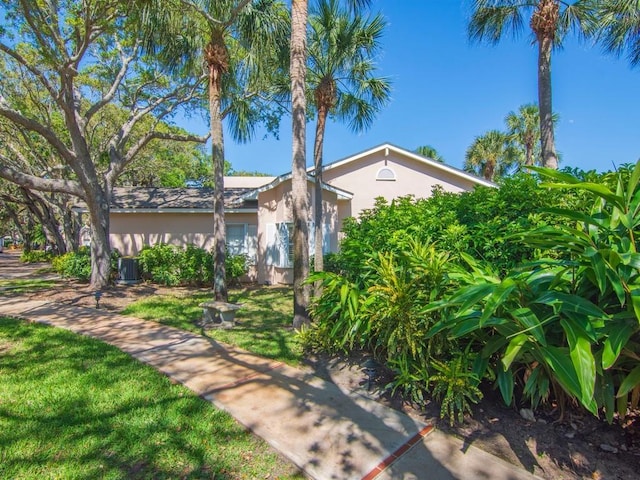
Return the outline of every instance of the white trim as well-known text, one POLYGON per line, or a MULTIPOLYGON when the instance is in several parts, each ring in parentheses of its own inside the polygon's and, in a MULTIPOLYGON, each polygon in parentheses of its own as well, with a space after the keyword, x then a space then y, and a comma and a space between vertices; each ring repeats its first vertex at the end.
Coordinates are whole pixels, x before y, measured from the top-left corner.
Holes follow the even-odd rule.
MULTIPOLYGON (((289 173, 281 175, 271 182, 265 185, 243 195, 239 196, 237 200, 238 202, 246 200, 257 200, 260 193, 270 190, 282 183, 292 178, 292 173, 289 173)), ((323 188, 328 191, 334 193, 338 196, 338 199, 344 200, 348 200, 352 199, 354 194, 345 190, 333 186, 323 182, 323 188)), ((307 176, 307 181, 315 183, 315 178, 311 176, 307 176)))
MULTIPOLYGON (((374 153, 383 151, 386 153, 387 151, 394 152, 435 168, 449 173, 477 184, 489 187, 497 187, 495 183, 486 180, 440 162, 435 161, 388 143, 384 143, 370 149, 327 165, 323 167, 323 171, 329 170, 349 163, 370 155, 374 153)), ((311 172, 315 169, 311 167, 306 171, 311 172)))

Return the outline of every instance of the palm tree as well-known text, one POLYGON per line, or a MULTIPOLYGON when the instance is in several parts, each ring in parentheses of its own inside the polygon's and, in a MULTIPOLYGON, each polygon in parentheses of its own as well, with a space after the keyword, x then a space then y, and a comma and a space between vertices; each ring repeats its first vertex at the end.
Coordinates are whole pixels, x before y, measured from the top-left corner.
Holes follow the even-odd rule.
MULTIPOLYGON (((290 68, 292 123, 292 184, 294 263, 293 275, 294 299, 294 312, 293 325, 296 329, 310 322, 308 311, 310 296, 310 286, 304 283, 309 272, 308 231, 308 211, 306 165, 306 86, 305 80, 307 51, 306 46, 306 33, 308 17, 308 0, 291 0, 290 68)), ((370 0, 349 0, 349 5, 355 9, 369 4, 370 0)))
POLYGON ((430 145, 424 145, 416 148, 415 153, 441 163, 445 163, 444 158, 439 154, 435 148, 430 145))
POLYGON ((147 10, 150 49, 154 47, 171 68, 182 69, 190 75, 201 71, 204 64, 208 86, 208 107, 210 118, 210 135, 212 144, 214 232, 214 294, 217 301, 227 301, 228 296, 225 277, 226 231, 224 212, 224 175, 225 165, 223 127, 223 119, 228 118, 231 133, 236 141, 246 141, 251 138, 263 104, 257 107, 255 103, 269 87, 270 75, 276 68, 280 50, 286 45, 287 21, 284 4, 278 0, 174 0, 170 2, 148 3, 147 10))
POLYGON ((591 0, 581 0, 570 2, 555 0, 475 0, 474 11, 468 27, 470 39, 497 44, 505 31, 510 30, 515 37, 521 32, 525 23, 525 16, 529 16, 529 25, 534 34, 535 41, 538 45, 538 95, 541 149, 543 165, 550 168, 557 168, 558 162, 555 146, 552 107, 551 62, 552 47, 560 46, 564 36, 572 29, 582 32, 586 31, 593 20, 593 4, 591 0))
POLYGON ((390 86, 388 79, 375 76, 375 65, 372 58, 380 47, 379 43, 385 24, 380 14, 370 19, 342 8, 337 0, 320 0, 316 10, 310 17, 310 31, 308 57, 307 85, 311 91, 317 116, 314 151, 315 199, 315 258, 314 267, 316 271, 323 271, 323 256, 322 243, 323 237, 322 182, 323 148, 327 118, 332 117, 340 121, 346 121, 353 132, 360 132, 370 127, 377 113, 389 100, 390 86))
POLYGON ((521 105, 517 113, 512 111, 506 116, 505 121, 508 129, 508 133, 514 143, 520 144, 524 151, 524 164, 528 166, 535 164, 534 153, 536 145, 540 140, 539 108, 534 104, 521 105))
POLYGON ((477 137, 467 151, 465 157, 464 170, 475 174, 491 181, 506 174, 511 167, 517 162, 515 152, 510 145, 510 139, 508 134, 496 130, 492 130, 481 136, 477 137))
POLYGON ((606 51, 619 55, 625 53, 632 67, 640 66, 640 0, 602 0, 597 3, 597 12, 596 35, 602 43, 606 51))
MULTIPOLYGON (((519 107, 518 112, 509 112, 505 118, 505 122, 512 142, 516 148, 523 150, 524 161, 524 165, 528 166, 542 163, 541 161, 539 147, 540 135, 539 110, 537 104, 526 104, 519 107)), ((554 126, 559 118, 557 114, 553 114, 552 117, 554 126)))

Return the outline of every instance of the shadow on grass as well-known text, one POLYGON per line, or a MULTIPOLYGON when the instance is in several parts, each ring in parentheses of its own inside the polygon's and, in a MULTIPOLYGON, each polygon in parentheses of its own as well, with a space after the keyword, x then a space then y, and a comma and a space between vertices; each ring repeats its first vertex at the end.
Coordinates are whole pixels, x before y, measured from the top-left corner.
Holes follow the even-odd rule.
POLYGON ((0 370, 3 380, 0 385, 0 398, 7 399, 0 404, 0 478, 214 478, 263 478, 266 472, 293 473, 292 467, 282 464, 280 459, 241 427, 229 416, 148 367, 140 364, 114 347, 61 330, 0 318, 0 370))
POLYGON ((293 303, 291 287, 246 287, 238 289, 231 289, 228 301, 244 305, 236 314, 236 326, 230 330, 203 329, 201 325, 202 310, 198 305, 203 302, 212 300, 213 296, 211 292, 180 296, 166 295, 149 297, 129 305, 120 313, 143 319, 155 321, 165 325, 193 332, 247 350, 264 357, 296 365, 302 361, 302 348, 291 325, 292 316, 291 312, 293 303))

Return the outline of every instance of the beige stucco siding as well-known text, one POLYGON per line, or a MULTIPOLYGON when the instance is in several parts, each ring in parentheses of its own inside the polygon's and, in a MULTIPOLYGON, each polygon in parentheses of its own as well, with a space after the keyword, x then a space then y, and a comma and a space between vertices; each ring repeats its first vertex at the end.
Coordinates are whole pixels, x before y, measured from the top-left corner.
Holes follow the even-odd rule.
MULTIPOLYGON (((291 180, 289 179, 269 190, 260 193, 258 197, 258 215, 259 219, 258 232, 258 260, 257 264, 258 270, 257 274, 259 283, 289 284, 293 282, 292 268, 273 265, 268 259, 267 250, 272 239, 268 237, 276 225, 293 222, 291 180)), ((325 243, 330 251, 336 251, 338 246, 338 202, 336 193, 325 190, 323 194, 323 215, 326 233, 325 243)), ((310 207, 308 220, 312 223, 314 214, 315 196, 314 183, 308 181, 307 185, 310 207)), ((309 236, 313 235, 314 231, 310 231, 309 236)))
POLYGON ((472 190, 475 184, 471 179, 467 179, 417 160, 399 154, 393 151, 389 151, 387 157, 383 149, 359 159, 328 169, 323 173, 325 182, 353 193, 349 214, 345 215, 347 208, 340 208, 340 229, 342 220, 347 216, 356 216, 364 209, 372 208, 375 203, 375 198, 381 196, 388 200, 410 194, 418 198, 425 198, 430 196, 434 185, 440 185, 445 191, 454 192, 472 190), (395 174, 395 180, 390 181, 377 180, 378 174, 382 168, 390 168, 395 174))
MULTIPOLYGON (((211 213, 110 213, 110 237, 111 247, 119 250, 122 255, 129 256, 136 255, 145 245, 152 246, 159 243, 174 245, 183 247, 190 244, 209 250, 213 247, 213 222, 211 213)), ((243 223, 257 225, 257 214, 245 213, 228 213, 225 217, 226 223, 243 223)))
POLYGON ((146 245, 152 246, 161 243, 179 246, 190 244, 207 249, 212 248, 213 242, 212 234, 213 228, 211 214, 189 213, 112 213, 110 217, 110 239, 112 248, 116 248, 125 256, 136 255, 146 245))

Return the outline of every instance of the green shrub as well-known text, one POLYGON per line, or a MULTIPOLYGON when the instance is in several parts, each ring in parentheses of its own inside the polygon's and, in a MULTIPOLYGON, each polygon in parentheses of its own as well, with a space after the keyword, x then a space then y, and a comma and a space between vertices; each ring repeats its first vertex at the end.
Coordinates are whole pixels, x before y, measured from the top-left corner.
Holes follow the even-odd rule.
POLYGON ((52 262, 52 265, 55 271, 65 278, 73 278, 82 281, 88 281, 91 276, 91 257, 89 247, 80 247, 78 252, 70 252, 54 258, 52 262))
POLYGON ((244 255, 233 255, 227 254, 225 262, 226 280, 230 283, 238 283, 240 278, 248 273, 248 258, 244 255))
MULTIPOLYGON (((459 279, 462 287, 441 305, 445 318, 429 335, 440 335, 444 329, 452 336, 471 344, 480 357, 475 373, 481 377, 491 368, 506 404, 514 402, 514 386, 520 384, 524 395, 534 406, 551 398, 558 400, 574 399, 596 416, 602 410, 610 422, 616 413, 624 419, 628 407, 637 408, 640 398, 640 228, 640 161, 633 170, 623 169, 619 173, 606 175, 599 183, 587 182, 561 172, 537 169, 545 177, 558 182, 548 187, 575 190, 591 200, 592 206, 586 213, 569 209, 553 209, 552 213, 564 219, 563 223, 538 228, 521 236, 527 244, 542 251, 555 251, 557 255, 520 266, 502 277, 488 273, 482 276, 461 273, 459 279)), ((469 270, 486 271, 485 267, 468 258, 469 270)))
POLYGON ((179 284, 180 278, 180 257, 181 253, 175 246, 160 243, 153 246, 145 246, 140 252, 138 257, 142 277, 153 282, 168 286, 174 286, 179 284))
POLYGON ((301 334, 307 347, 329 350, 367 349, 397 374, 388 388, 402 391, 412 400, 420 403, 428 392, 442 401, 441 414, 451 420, 460 419, 481 396, 478 386, 483 379, 496 383, 506 403, 513 404, 517 391, 535 407, 553 398, 561 404, 573 398, 595 414, 602 408, 610 421, 615 411, 623 417, 628 405, 636 406, 640 400, 640 258, 638 251, 640 234, 640 162, 633 172, 624 168, 617 174, 580 173, 579 179, 565 172, 538 170, 538 176, 524 174, 505 179, 498 189, 480 188, 459 195, 435 189, 430 199, 399 198, 390 203, 380 199, 357 220, 346 220, 341 251, 329 264, 332 271, 312 276, 309 281, 322 283, 322 294, 312 302, 313 325, 301 334), (564 184, 550 189, 539 178, 551 178, 564 184))
MULTIPOLYGON (((168 286, 185 285, 210 285, 213 281, 213 273, 214 265, 212 253, 190 244, 184 249, 165 244, 157 244, 153 246, 144 246, 139 255, 139 263, 143 279, 168 286)), ((248 262, 246 256, 240 255, 227 255, 225 264, 226 272, 226 280, 230 282, 237 280, 248 272, 248 262)))
POLYGON ((51 252, 47 252, 43 250, 30 250, 32 251, 22 253, 20 259, 21 262, 26 263, 32 263, 51 262, 54 256, 51 252))

